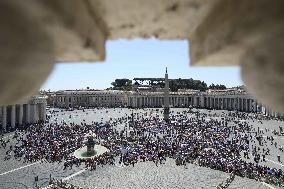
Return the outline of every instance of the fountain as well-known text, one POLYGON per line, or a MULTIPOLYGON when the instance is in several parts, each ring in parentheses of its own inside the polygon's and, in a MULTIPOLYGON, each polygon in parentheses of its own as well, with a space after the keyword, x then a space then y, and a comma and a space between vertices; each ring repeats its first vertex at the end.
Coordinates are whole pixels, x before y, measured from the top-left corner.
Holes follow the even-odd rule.
POLYGON ((99 146, 97 141, 96 138, 95 140, 96 136, 94 133, 90 133, 86 135, 86 141, 83 143, 86 145, 78 149, 74 152, 74 156, 79 159, 87 159, 95 157, 100 155, 104 153, 110 151, 105 147, 100 145, 99 146))

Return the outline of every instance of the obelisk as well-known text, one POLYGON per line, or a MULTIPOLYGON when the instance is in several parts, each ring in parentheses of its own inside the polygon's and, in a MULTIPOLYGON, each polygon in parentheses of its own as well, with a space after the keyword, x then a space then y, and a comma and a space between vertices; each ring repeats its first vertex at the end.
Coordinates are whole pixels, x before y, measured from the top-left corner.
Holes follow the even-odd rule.
POLYGON ((169 85, 168 76, 167 69, 166 67, 165 80, 164 95, 164 119, 168 124, 169 120, 169 85))

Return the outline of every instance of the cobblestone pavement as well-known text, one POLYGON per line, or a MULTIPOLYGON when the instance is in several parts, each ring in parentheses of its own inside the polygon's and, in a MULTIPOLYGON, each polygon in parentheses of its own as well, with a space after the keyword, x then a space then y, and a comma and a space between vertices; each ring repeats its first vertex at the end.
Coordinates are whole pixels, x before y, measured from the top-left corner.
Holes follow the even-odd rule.
MULTIPOLYGON (((0 146, 0 189, 25 189, 34 188, 36 184, 34 179, 37 175, 40 180, 36 183, 40 186, 48 186, 49 176, 51 174, 53 178, 64 179, 64 178, 75 185, 91 189, 96 188, 100 189, 107 188, 119 189, 128 188, 134 189, 138 188, 153 189, 163 188, 168 189, 176 188, 180 189, 185 188, 191 188, 195 189, 202 188, 214 188, 228 177, 228 173, 197 166, 193 164, 188 164, 186 168, 182 166, 176 166, 174 160, 168 159, 165 164, 157 166, 152 162, 146 162, 135 164, 135 167, 130 166, 124 167, 118 164, 111 166, 98 167, 96 171, 83 171, 85 166, 76 167, 74 165, 72 170, 67 169, 63 171, 63 164, 42 162, 26 163, 13 159, 4 161, 5 153, 9 145, 5 150, 0 146), (80 172, 79 171, 83 172, 71 178, 70 175, 80 172)), ((87 124, 93 121, 106 121, 112 117, 119 117, 132 112, 126 109, 116 110, 110 109, 106 115, 105 110, 90 110, 86 112, 78 112, 80 116, 75 116, 75 112, 68 112, 58 113, 52 120, 56 117, 60 120, 81 122, 84 118, 87 124)), ((236 177, 229 187, 230 189, 245 188, 249 189, 266 188, 278 188, 274 186, 268 186, 260 182, 251 179, 236 177)), ((263 162, 260 164, 264 164, 277 168, 284 168, 284 164, 278 162, 276 156, 279 152, 282 158, 284 154, 269 144, 267 144, 271 149, 272 155, 266 157, 272 161, 263 162)), ((261 129, 271 128, 267 135, 271 135, 272 129, 277 129, 279 125, 284 126, 283 122, 273 121, 263 121, 263 124, 250 121, 250 124, 261 129)), ((276 141, 284 147, 284 137, 277 137, 276 141)), ((14 143, 13 139, 10 144, 14 143)), ((220 113, 222 111, 214 111, 220 113)))
MULTIPOLYGON (((86 172, 69 181, 72 183, 89 188, 109 188, 118 189, 122 188, 129 189, 138 189, 142 188, 149 189, 169 189, 176 188, 180 189, 187 188, 197 189, 202 188, 216 188, 217 185, 226 179, 229 175, 229 174, 190 164, 186 168, 182 166, 176 166, 173 160, 167 160, 165 164, 156 167, 154 163, 150 162, 143 163, 139 163, 133 167, 124 167, 114 166, 102 169, 96 172, 86 172)), ((230 188, 261 188, 262 184, 253 180, 240 178, 238 176, 232 184, 230 188)))

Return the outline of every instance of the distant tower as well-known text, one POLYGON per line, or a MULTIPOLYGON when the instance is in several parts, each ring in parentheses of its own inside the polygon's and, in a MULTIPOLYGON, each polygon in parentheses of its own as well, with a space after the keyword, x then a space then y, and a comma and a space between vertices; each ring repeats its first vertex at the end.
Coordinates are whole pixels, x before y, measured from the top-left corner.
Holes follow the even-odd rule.
POLYGON ((169 120, 169 85, 168 76, 167 69, 166 67, 165 80, 164 96, 164 119, 168 124, 169 120))

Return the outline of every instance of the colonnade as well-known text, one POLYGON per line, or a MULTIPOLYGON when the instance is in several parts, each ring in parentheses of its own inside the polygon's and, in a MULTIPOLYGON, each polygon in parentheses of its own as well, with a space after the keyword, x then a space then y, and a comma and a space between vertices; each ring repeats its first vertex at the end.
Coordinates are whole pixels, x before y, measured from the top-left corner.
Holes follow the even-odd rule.
POLYGON ((244 112, 259 112, 260 110, 256 100, 246 95, 240 96, 241 95, 237 96, 204 96, 204 103, 203 108, 212 109, 217 109, 232 110, 244 112))
POLYGON ((5 131, 8 130, 13 130, 18 127, 23 125, 36 123, 38 122, 45 121, 46 117, 46 104, 45 102, 43 103, 26 104, 6 105, 0 106, 0 121, 1 129, 5 131))
MULTIPOLYGON (((258 112, 262 111, 263 107, 262 105, 257 103, 255 99, 248 95, 198 95, 192 94, 186 95, 170 94, 169 100, 170 104, 170 107, 191 107, 200 108, 213 109, 234 110, 244 112, 258 112)), ((139 93, 141 94, 136 93, 136 94, 129 95, 128 100, 128 106, 133 108, 152 107, 163 107, 164 102, 164 98, 162 93, 150 93, 139 93)))

